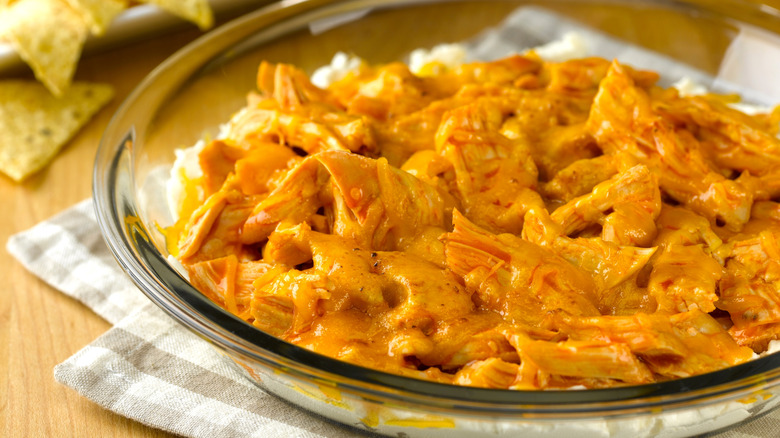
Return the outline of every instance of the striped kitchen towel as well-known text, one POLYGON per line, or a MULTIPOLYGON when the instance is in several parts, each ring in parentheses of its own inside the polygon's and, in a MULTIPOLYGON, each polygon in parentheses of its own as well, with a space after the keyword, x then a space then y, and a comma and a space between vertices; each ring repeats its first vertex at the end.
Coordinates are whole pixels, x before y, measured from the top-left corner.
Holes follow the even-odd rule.
POLYGON ((260 390, 209 344, 196 336, 165 314, 142 294, 119 267, 102 238, 94 214, 91 200, 86 200, 49 220, 10 238, 7 248, 28 270, 62 292, 82 302, 115 326, 54 369, 54 378, 107 409, 150 426, 184 436, 213 438, 222 437, 344 437, 365 435, 299 409, 276 397, 260 390))

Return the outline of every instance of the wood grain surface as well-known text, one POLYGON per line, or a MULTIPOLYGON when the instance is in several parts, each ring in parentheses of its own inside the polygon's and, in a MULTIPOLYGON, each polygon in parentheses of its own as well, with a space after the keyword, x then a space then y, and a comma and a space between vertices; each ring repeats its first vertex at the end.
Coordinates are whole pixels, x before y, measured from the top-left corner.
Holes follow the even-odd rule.
MULTIPOLYGON (((106 437, 159 437, 168 435, 105 410, 54 381, 53 368, 106 331, 110 326, 85 306, 53 289, 29 273, 5 251, 0 251, 0 423, 0 437, 23 437, 97 436, 106 437)), ((200 34, 191 30, 91 56, 80 61, 76 79, 109 83, 116 88, 116 97, 65 148, 48 168, 19 185, 0 175, 0 241, 4 245, 10 235, 29 228, 91 195, 91 183, 93 159, 103 130, 117 107, 139 81, 165 58, 200 34)), ((559 8, 564 12, 576 12, 593 24, 613 33, 630 33, 638 42, 670 52, 706 70, 716 69, 718 61, 728 43, 728 36, 715 30, 716 25, 705 20, 693 20, 661 14, 640 16, 611 7, 599 8, 579 6, 577 10, 567 7, 559 8), (679 45, 669 38, 685 28, 689 44, 679 45), (698 46, 691 50, 691 41, 698 46)), ((442 17, 442 21, 428 23, 425 31, 436 32, 435 26, 457 22, 453 17, 442 17)), ((408 32, 420 30, 418 23, 398 22, 398 28, 408 32)), ((388 39, 388 47, 376 49, 392 51, 392 39, 388 39)), ((477 5, 472 8, 472 14, 484 13, 477 5)), ((333 40, 333 47, 338 47, 338 40, 333 40)))
MULTIPOLYGON (((87 307, 57 291, 29 273, 3 249, 0 254, 0 358, 0 437, 126 437, 161 437, 169 435, 107 411, 53 380, 53 368, 106 331, 110 326, 87 307)), ((199 35, 195 30, 181 33, 96 55, 83 59, 78 68, 76 79, 108 83, 115 87, 116 96, 63 150, 49 167, 19 185, 5 177, 0 177, 0 198, 5 212, 0 215, 0 241, 4 247, 10 235, 22 231, 91 196, 92 164, 103 130, 118 106, 140 80, 169 55, 199 35)))

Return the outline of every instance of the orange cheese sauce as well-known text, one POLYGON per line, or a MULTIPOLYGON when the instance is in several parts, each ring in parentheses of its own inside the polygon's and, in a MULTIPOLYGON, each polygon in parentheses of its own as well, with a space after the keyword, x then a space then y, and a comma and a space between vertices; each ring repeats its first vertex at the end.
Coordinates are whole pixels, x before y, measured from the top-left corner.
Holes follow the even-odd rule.
POLYGON ((684 97, 655 85, 659 75, 595 57, 550 64, 530 54, 450 69, 440 66, 419 77, 401 63, 364 68, 320 90, 303 72, 290 65, 262 63, 248 105, 229 122, 226 138, 209 142, 199 156, 203 177, 187 181, 180 222, 169 229, 169 240, 195 287, 227 310, 264 331, 324 355, 392 373, 453 384, 506 389, 593 388, 646 383, 695 375, 746 362, 780 335, 780 143, 776 138, 779 113, 750 116, 726 106, 727 96, 684 97))

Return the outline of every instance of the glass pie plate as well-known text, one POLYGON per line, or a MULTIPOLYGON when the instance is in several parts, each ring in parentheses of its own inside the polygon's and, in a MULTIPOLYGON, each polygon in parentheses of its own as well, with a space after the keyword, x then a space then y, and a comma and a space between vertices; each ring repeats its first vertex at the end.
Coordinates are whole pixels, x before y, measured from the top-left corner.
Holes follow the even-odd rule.
POLYGON ((769 411, 780 403, 780 354, 767 355, 747 363, 704 375, 647 385, 591 390, 549 391, 510 391, 451 386, 398 376, 356 366, 314 353, 264 333, 224 311, 192 287, 169 262, 162 229, 173 222, 167 203, 165 185, 177 148, 190 146, 200 139, 217 136, 219 126, 244 105, 247 92, 255 88, 256 68, 262 60, 291 63, 311 73, 318 66, 326 65, 337 51, 355 54, 374 64, 402 60, 415 48, 429 48, 441 43, 465 42, 473 48, 505 37, 516 51, 557 39, 572 25, 605 44, 598 44, 601 56, 635 56, 661 72, 665 81, 672 81, 671 72, 686 71, 710 87, 743 91, 746 96, 780 102, 772 77, 772 51, 780 50, 776 34, 780 28, 777 10, 759 3, 736 1, 477 1, 401 1, 397 0, 301 1, 285 0, 246 15, 189 44, 152 72, 121 106, 106 131, 97 154, 94 175, 94 198, 100 227, 119 264, 146 295, 173 318, 209 342, 260 387, 299 406, 349 426, 391 436, 468 436, 521 435, 525 437, 575 434, 579 437, 673 437, 690 436, 724 428, 769 411), (520 33, 501 32, 509 15, 520 21, 520 33), (752 62, 766 62, 758 72, 752 62))

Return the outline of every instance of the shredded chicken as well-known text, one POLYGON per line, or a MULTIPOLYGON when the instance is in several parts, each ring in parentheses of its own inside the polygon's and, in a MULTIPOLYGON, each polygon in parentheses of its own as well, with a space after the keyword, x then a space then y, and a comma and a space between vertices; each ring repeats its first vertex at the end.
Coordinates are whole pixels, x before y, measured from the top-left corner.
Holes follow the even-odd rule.
POLYGON ((750 360, 780 336, 780 146, 771 115, 747 115, 725 106, 717 95, 687 97, 655 85, 658 75, 595 57, 551 64, 531 54, 451 68, 441 65, 418 77, 400 62, 376 67, 365 65, 324 89, 312 85, 305 73, 290 65, 261 63, 256 90, 228 125, 227 135, 204 146, 199 157, 202 176, 185 182, 181 219, 168 230, 169 247, 188 272, 191 283, 220 306, 267 333, 331 357, 388 372, 445 383, 505 389, 595 388, 647 383, 710 372, 750 360))

